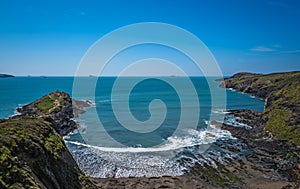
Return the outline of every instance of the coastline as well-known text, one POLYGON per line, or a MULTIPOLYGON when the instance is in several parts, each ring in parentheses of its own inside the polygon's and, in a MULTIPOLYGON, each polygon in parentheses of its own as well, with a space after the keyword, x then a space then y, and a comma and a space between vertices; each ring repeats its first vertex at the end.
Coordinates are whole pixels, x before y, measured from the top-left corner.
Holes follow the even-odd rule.
MULTIPOLYGON (((95 187, 92 183, 93 181, 98 188, 122 188, 126 187, 149 188, 157 188, 161 187, 168 188, 216 188, 220 187, 225 188, 233 187, 238 188, 280 188, 284 187, 291 188, 295 188, 299 187, 300 173, 300 153, 299 146, 293 144, 294 138, 286 140, 279 139, 266 129, 266 125, 270 119, 268 116, 272 112, 273 104, 279 100, 270 95, 277 90, 281 91, 286 88, 269 88, 263 83, 264 89, 260 91, 261 85, 258 77, 266 77, 263 75, 245 73, 241 73, 225 79, 221 87, 232 88, 238 91, 247 93, 262 98, 266 98, 266 107, 263 113, 247 110, 237 110, 229 111, 229 114, 236 117, 240 117, 239 121, 243 124, 249 125, 253 128, 234 127, 230 125, 216 122, 210 123, 217 127, 231 132, 232 136, 236 137, 236 140, 217 141, 214 145, 214 147, 228 153, 238 154, 236 159, 228 159, 222 163, 216 161, 216 166, 208 164, 197 164, 188 172, 181 176, 173 177, 168 176, 147 178, 143 177, 131 178, 104 178, 102 179, 90 178, 91 182, 84 178, 84 182, 87 183, 89 188, 95 187)), ((9 122, 8 120, 18 119, 22 120, 19 125, 21 126, 23 121, 30 119, 36 120, 53 128, 62 136, 56 135, 58 141, 62 141, 62 137, 78 127, 73 119, 74 115, 70 105, 74 103, 67 94, 59 92, 52 93, 63 97, 60 103, 69 102, 57 110, 58 115, 54 116, 51 111, 56 108, 50 106, 45 108, 43 112, 37 110, 40 99, 20 109, 21 115, 16 116, 1 121, 1 124, 9 122)), ((298 105, 296 104, 291 111, 295 118, 287 121, 289 123, 299 124, 297 116, 298 105), (293 114, 294 108, 297 114, 293 114)), ((82 175, 70 153, 64 151, 70 159, 77 175, 82 175)), ((42 175, 36 175, 32 178, 41 186, 53 181, 42 182, 38 178, 42 175)), ((262 80, 267 83, 282 82, 285 80, 280 80, 271 74, 273 80, 269 81, 262 80)), ((285 77, 290 74, 294 77, 299 78, 299 72, 289 74, 285 73, 285 77)), ((54 161, 54 165, 65 166, 55 161, 54 161)), ((294 87, 298 88, 300 82, 296 82, 294 87)), ((47 155, 50 157, 55 153, 51 153, 47 155)), ((18 137, 19 133, 12 133, 18 137)), ((84 186, 79 184, 78 189, 84 186)), ((62 148, 66 149, 64 142, 62 148)), ((82 109, 77 112, 83 113, 82 109)), ((285 107, 283 103, 284 109, 292 107, 285 107)), ((74 172, 72 169, 68 170, 64 170, 74 172)), ((295 81, 293 79, 292 84, 293 86, 295 81)))

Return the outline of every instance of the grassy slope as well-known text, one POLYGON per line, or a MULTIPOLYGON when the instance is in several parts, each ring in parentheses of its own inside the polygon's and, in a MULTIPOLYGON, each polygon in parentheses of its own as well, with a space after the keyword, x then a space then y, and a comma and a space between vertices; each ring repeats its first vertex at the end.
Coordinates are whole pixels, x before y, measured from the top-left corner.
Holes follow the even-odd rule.
POLYGON ((233 88, 243 92, 250 93, 254 95, 259 97, 266 98, 266 105, 264 113, 267 117, 267 120, 265 129, 267 130, 277 137, 277 138, 290 141, 300 145, 300 120, 299 116, 300 112, 300 72, 290 72, 288 73, 281 73, 269 74, 265 75, 245 73, 241 74, 237 74, 230 78, 225 80, 226 86, 227 87, 233 88))
POLYGON ((45 114, 48 114, 54 111, 55 110, 59 109, 66 99, 66 96, 68 95, 60 95, 58 94, 63 94, 65 93, 54 92, 52 93, 51 93, 32 103, 31 105, 34 106, 40 111, 45 114))
MULTIPOLYGON (((54 130, 49 122, 44 121, 43 117, 27 117, 16 117, 8 119, 4 119, 0 120, 0 188, 39 188, 44 186, 48 188, 94 188, 94 185, 81 172, 77 166, 71 155, 68 151, 61 136, 54 130)), ((49 100, 47 96, 37 101, 39 106, 43 110, 48 111, 54 107, 58 107, 62 104, 54 104, 58 99, 49 100)), ((56 96, 53 92, 51 96, 56 96)))

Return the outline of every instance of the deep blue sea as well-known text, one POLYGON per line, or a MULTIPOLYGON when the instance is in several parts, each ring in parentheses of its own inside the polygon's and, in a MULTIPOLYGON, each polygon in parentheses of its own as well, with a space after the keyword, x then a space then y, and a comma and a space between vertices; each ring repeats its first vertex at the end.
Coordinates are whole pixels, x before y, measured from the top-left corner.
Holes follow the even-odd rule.
POLYGON ((147 78, 131 77, 118 78, 114 77, 102 77, 98 79, 93 77, 81 77, 81 89, 73 92, 73 77, 16 77, 14 78, 0 78, 0 118, 6 118, 16 113, 16 108, 31 102, 53 91, 58 90, 67 92, 80 100, 90 100, 92 105, 85 113, 76 119, 81 125, 79 130, 64 138, 67 145, 80 167, 87 175, 95 177, 109 177, 146 176, 181 175, 188 167, 184 164, 178 164, 179 160, 189 154, 189 158, 193 157, 205 152, 215 140, 230 137, 230 133, 214 128, 209 122, 213 120, 222 121, 227 110, 238 109, 251 109, 263 112, 264 100, 234 91, 218 88, 220 82, 216 82, 214 77, 192 77, 188 78, 176 77, 147 78), (92 92, 89 86, 96 79, 97 83, 92 92), (114 86, 117 80, 119 84, 114 86))

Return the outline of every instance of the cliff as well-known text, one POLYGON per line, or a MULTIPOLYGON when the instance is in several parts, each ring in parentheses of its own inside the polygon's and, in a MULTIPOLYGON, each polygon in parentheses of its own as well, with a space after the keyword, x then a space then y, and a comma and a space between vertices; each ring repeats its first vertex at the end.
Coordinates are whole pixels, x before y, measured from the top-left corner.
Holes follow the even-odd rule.
POLYGON ((44 96, 41 98, 29 104, 19 108, 17 110, 22 116, 39 117, 43 117, 46 121, 51 123, 51 125, 60 135, 64 136, 76 129, 79 125, 72 119, 80 114, 85 112, 83 108, 90 106, 90 101, 78 101, 70 98, 70 97, 67 93, 56 91, 44 96))
POLYGON ((94 184, 80 171, 72 156, 67 149, 61 135, 64 135, 76 128, 77 126, 75 122, 71 120, 74 116, 72 112, 72 101, 68 94, 56 91, 38 100, 19 109, 21 115, 16 116, 8 119, 2 119, 0 122, 0 188, 68 188, 72 189, 77 188, 94 188, 94 184))
POLYGON ((240 73, 236 74, 229 78, 224 79, 220 86, 233 89, 240 92, 251 94, 257 97, 266 99, 265 110, 261 113, 249 110, 240 110, 230 111, 230 114, 240 118, 240 122, 251 125, 253 129, 247 129, 234 127, 225 124, 219 125, 222 129, 229 130, 234 136, 242 140, 250 148, 251 152, 246 158, 258 169, 265 173, 270 172, 279 174, 283 178, 293 183, 290 187, 296 188, 300 187, 300 72, 289 72, 287 73, 278 73, 262 75, 263 74, 240 73))
MULTIPOLYGON (((299 86, 300 72, 291 72, 265 75, 246 73, 240 73, 224 80, 220 87, 231 88, 241 92, 249 93, 255 96, 266 99, 265 111, 261 113, 249 110, 240 110, 230 111, 230 114, 239 117, 238 121, 250 125, 253 129, 246 129, 242 127, 235 127, 225 124, 213 122, 216 126, 230 131, 238 140, 227 139, 223 141, 218 141, 211 145, 226 157, 231 154, 233 159, 225 159, 225 163, 216 161, 216 167, 208 164, 197 164, 188 172, 182 176, 174 177, 146 178, 119 178, 93 179, 99 188, 124 188, 128 187, 145 188, 263 188, 299 188, 300 174, 299 119, 300 90, 299 86)), ((47 95, 32 103, 18 109, 21 115, 6 119, 0 120, 0 188, 95 188, 94 183, 84 176, 64 144, 62 137, 78 127, 73 118, 84 111, 82 107, 86 107, 91 103, 72 100, 68 94, 57 91, 47 95)))
POLYGON ((291 72, 287 73, 277 73, 264 75, 258 74, 244 73, 240 73, 236 74, 229 78, 225 79, 221 86, 222 87, 231 88, 235 90, 253 95, 260 98, 264 98, 266 101, 265 107, 260 124, 265 126, 265 130, 280 139, 285 140, 300 145, 300 76, 300 72, 291 72))

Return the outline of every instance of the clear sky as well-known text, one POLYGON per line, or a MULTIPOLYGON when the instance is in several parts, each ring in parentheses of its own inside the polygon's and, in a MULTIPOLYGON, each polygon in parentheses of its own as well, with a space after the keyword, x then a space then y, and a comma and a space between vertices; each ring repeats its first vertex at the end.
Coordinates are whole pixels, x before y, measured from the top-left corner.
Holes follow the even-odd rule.
POLYGON ((218 62, 225 76, 241 71, 246 71, 264 73, 284 71, 300 70, 300 0, 194 0, 121 0, 69 1, 53 0, 49 1, 31 0, 22 1, 10 0, 0 0, 0 73, 7 73, 17 75, 74 75, 81 58, 92 44, 106 33, 123 26, 139 22, 163 22, 179 26, 191 32, 204 42, 214 55, 218 62))

